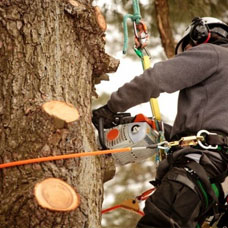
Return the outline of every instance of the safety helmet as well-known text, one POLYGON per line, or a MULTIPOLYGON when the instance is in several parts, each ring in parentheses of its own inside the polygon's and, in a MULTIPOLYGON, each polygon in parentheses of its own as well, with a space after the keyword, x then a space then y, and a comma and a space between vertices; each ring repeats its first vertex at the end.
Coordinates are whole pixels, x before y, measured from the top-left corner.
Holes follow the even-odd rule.
POLYGON ((199 18, 201 17, 197 17, 193 18, 192 23, 187 27, 182 39, 177 43, 175 50, 175 54, 179 54, 179 53, 183 52, 186 45, 190 43, 194 45, 197 45, 202 43, 206 43, 209 41, 212 32, 217 34, 225 38, 228 38, 228 25, 220 20, 216 18, 211 17, 207 17, 199 18))

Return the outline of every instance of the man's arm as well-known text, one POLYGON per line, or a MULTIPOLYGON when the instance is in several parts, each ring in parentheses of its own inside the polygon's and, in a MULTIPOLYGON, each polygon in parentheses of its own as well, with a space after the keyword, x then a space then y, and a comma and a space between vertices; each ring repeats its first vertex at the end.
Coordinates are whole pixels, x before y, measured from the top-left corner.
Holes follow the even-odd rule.
POLYGON ((174 57, 172 59, 155 64, 154 67, 147 70, 141 75, 134 78, 131 82, 127 83, 118 89, 118 91, 113 93, 108 103, 108 108, 114 112, 121 112, 125 111, 130 108, 141 103, 147 102, 151 97, 155 98, 159 96, 161 92, 166 92, 171 93, 197 84, 211 76, 216 72, 218 64, 218 55, 215 48, 213 44, 202 44, 174 57))

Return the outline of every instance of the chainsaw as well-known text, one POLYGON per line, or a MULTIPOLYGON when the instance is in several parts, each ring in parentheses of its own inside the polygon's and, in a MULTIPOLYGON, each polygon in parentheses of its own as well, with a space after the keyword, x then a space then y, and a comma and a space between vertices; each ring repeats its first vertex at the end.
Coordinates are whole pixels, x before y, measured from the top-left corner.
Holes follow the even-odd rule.
POLYGON ((158 149, 150 149, 152 148, 144 149, 148 146, 159 142, 160 138, 160 133, 156 129, 155 121, 151 119, 146 117, 142 114, 139 114, 134 117, 131 117, 130 113, 119 113, 114 116, 113 122, 114 128, 104 129, 103 118, 99 119, 98 135, 99 143, 102 149, 114 149, 128 147, 145 147, 141 150, 133 151, 122 153, 118 153, 112 154, 116 164, 121 166, 126 164, 131 163, 139 162, 153 156, 157 154, 158 149))

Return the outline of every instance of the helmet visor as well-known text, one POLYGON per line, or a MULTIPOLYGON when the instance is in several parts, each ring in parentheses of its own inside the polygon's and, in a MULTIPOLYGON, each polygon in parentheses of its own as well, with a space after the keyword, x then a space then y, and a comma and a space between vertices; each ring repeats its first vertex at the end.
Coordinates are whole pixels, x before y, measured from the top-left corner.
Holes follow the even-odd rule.
POLYGON ((214 28, 210 28, 210 32, 216 33, 217 34, 225 38, 227 38, 228 36, 228 32, 224 29, 220 27, 212 27, 214 28))

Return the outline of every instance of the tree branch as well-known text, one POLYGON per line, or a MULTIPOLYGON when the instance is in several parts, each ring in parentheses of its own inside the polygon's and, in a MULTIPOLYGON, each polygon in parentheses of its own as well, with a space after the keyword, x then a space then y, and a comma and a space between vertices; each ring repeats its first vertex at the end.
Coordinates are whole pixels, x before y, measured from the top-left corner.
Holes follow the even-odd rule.
MULTIPOLYGON (((111 73, 116 71, 119 65, 119 61, 106 53, 105 52, 105 33, 107 26, 105 19, 101 12, 101 10, 97 7, 91 7, 91 8, 83 6, 83 4, 75 0, 65 0, 64 7, 66 12, 74 17, 75 30, 80 32, 78 33, 79 39, 83 46, 86 46, 92 62, 93 68, 93 73, 94 81, 99 83, 103 78, 104 73, 111 73), (96 79, 96 78, 102 77, 100 79, 96 79)), ((107 78, 104 79, 107 80, 107 78)))

